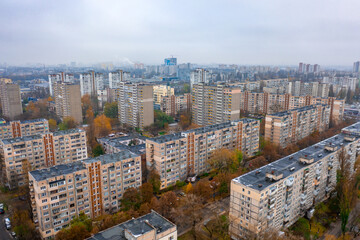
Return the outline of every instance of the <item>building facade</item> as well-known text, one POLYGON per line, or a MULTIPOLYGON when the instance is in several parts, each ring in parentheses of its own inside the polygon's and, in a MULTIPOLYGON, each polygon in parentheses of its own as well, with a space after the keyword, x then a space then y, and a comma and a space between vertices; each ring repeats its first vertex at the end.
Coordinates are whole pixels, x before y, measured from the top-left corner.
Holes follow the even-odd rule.
POLYGON ((177 95, 179 96, 174 95, 162 97, 160 106, 160 110, 171 116, 175 116, 179 113, 186 111, 191 111, 191 108, 192 98, 190 93, 187 93, 183 95, 177 95))
POLYGON ((241 89, 236 87, 231 87, 224 84, 219 84, 216 86, 215 86, 202 83, 193 85, 192 98, 193 98, 192 105, 192 119, 195 124, 202 126, 210 125, 230 121, 236 120, 240 118, 240 107, 241 89))
POLYGON ((1 78, 0 81, 0 100, 2 108, 2 115, 10 119, 14 119, 15 117, 20 115, 23 113, 21 97, 20 92, 20 86, 17 84, 13 84, 11 79, 7 79, 1 78))
POLYGON ((120 87, 120 83, 123 82, 129 81, 130 77, 130 73, 122 70, 117 70, 119 71, 111 72, 109 74, 109 88, 114 89, 114 88, 118 88, 120 87))
POLYGON ((230 207, 229 218, 231 223, 229 230, 232 239, 243 239, 247 237, 259 235, 267 229, 279 230, 290 226, 307 213, 310 218, 316 204, 330 197, 330 193, 335 189, 336 183, 336 173, 339 166, 339 153, 344 150, 347 153, 350 165, 350 169, 353 169, 355 161, 360 149, 360 122, 343 129, 341 133, 323 141, 236 178, 232 180, 231 184, 230 207))
POLYGON ((241 93, 240 108, 243 111, 251 113, 270 114, 278 112, 285 111, 301 107, 317 104, 326 104, 330 106, 330 121, 337 123, 341 122, 343 119, 345 103, 345 99, 337 99, 333 97, 323 98, 319 97, 305 96, 294 96, 290 94, 273 94, 265 92, 262 93, 245 91, 241 93))
POLYGON ((27 136, 44 133, 49 132, 49 127, 48 120, 44 119, 33 119, 35 120, 13 121, 2 123, 0 125, 0 139, 7 139, 21 137, 27 136))
POLYGON ((53 84, 54 90, 54 95, 56 114, 62 118, 68 117, 72 117, 77 123, 82 123, 83 121, 80 90, 80 86, 74 84, 62 82, 58 82, 53 84))
POLYGON ((122 82, 120 85, 118 98, 119 120, 121 124, 126 124, 132 127, 142 129, 147 126, 151 125, 154 121, 153 90, 153 86, 140 83, 122 82))
POLYGON ((87 94, 91 95, 96 96, 97 92, 97 90, 102 90, 104 87, 104 77, 102 73, 97 73, 93 71, 89 71, 91 72, 80 74, 80 84, 81 96, 87 94))
POLYGON ((199 68, 190 73, 190 88, 193 89, 193 85, 196 84, 203 83, 208 84, 210 81, 211 77, 211 73, 207 70, 199 68))
POLYGON ((265 118, 265 140, 269 141, 283 148, 304 138, 316 131, 322 132, 329 128, 330 118, 330 106, 325 104, 321 105, 312 105, 272 114, 267 114, 265 118))
POLYGON ((3 181, 7 186, 12 187, 21 186, 27 184, 27 172, 33 169, 40 169, 60 164, 68 163, 80 160, 86 159, 87 157, 86 132, 75 128, 70 130, 62 131, 51 133, 46 133, 9 139, 0 139, 0 152, 3 159, 2 164, 3 181))
POLYGON ((154 169, 159 173, 161 181, 161 189, 174 185, 177 181, 186 179, 189 175, 200 174, 210 171, 207 161, 210 158, 213 151, 221 148, 236 149, 241 151, 248 156, 253 156, 259 149, 259 121, 251 119, 242 119, 236 121, 228 122, 177 133, 149 139, 146 140, 146 158, 147 168, 151 170, 154 169))
POLYGON ((174 95, 174 88, 173 88, 169 86, 163 85, 154 85, 153 88, 153 92, 154 104, 160 106, 162 97, 164 97, 174 95))
POLYGON ((140 156, 127 151, 123 151, 119 153, 102 155, 98 157, 52 167, 45 169, 37 170, 29 172, 29 182, 34 224, 38 227, 42 239, 48 239, 53 238, 59 230, 69 225, 72 218, 83 212, 91 218, 94 218, 102 214, 119 211, 122 197, 126 189, 134 187, 137 188, 141 186, 141 167, 140 156))
POLYGON ((75 79, 74 80, 74 75, 72 74, 61 72, 62 73, 52 74, 48 75, 49 85, 49 89, 51 97, 52 96, 54 95, 53 88, 53 84, 59 82, 61 82, 74 83, 75 79))

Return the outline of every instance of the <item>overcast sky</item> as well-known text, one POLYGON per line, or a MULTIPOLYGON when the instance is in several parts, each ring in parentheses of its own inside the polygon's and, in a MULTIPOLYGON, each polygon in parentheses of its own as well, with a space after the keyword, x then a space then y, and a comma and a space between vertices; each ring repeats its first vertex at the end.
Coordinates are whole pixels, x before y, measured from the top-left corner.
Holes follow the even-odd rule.
POLYGON ((353 62, 360 59, 360 0, 336 0, 248 0, 244 1, 226 0, 213 1, 209 0, 117 0, 111 1, 79 0, 0 0, 0 62, 11 64, 38 63, 50 64, 75 62, 91 63, 109 61, 123 61, 142 62, 146 64, 163 64, 163 58, 174 55, 180 63, 188 62, 204 64, 215 63, 287 65, 298 64, 299 61, 324 65, 346 65, 351 66, 353 62))

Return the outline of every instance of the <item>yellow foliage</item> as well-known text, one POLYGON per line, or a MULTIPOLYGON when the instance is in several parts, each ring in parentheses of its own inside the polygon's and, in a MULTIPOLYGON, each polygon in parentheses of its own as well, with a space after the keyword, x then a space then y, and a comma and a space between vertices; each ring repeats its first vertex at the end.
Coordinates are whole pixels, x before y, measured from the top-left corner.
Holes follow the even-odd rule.
POLYGON ((52 119, 49 119, 48 121, 50 130, 52 131, 56 131, 57 129, 57 124, 56 120, 52 119))
POLYGON ((193 187, 191 183, 189 182, 185 189, 185 193, 187 193, 187 194, 192 192, 193 191, 193 187))
POLYGON ((110 133, 112 128, 111 123, 111 119, 107 117, 103 114, 98 116, 94 119, 95 135, 97 137, 101 137, 106 135, 110 133))

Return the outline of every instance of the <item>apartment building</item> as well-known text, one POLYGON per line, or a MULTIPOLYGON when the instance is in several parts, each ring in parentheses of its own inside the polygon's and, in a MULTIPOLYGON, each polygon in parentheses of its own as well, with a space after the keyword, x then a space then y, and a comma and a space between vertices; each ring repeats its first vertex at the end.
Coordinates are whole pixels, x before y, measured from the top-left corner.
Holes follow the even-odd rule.
POLYGON ((102 90, 104 87, 104 77, 102 73, 97 73, 93 71, 89 71, 91 72, 80 74, 80 84, 81 96, 87 94, 96 96, 97 92, 97 90, 102 90))
POLYGON ((323 77, 323 78, 322 82, 339 86, 349 88, 353 91, 355 91, 356 87, 359 87, 359 79, 355 77, 343 76, 345 77, 323 77))
POLYGON ((87 240, 101 240, 124 239, 141 240, 146 239, 153 240, 157 239, 162 240, 177 240, 177 226, 153 210, 148 214, 144 215, 135 219, 130 220, 100 232, 92 236, 87 240))
POLYGON ((330 118, 330 106, 325 104, 319 104, 317 105, 311 105, 282 112, 271 114, 267 114, 265 120, 265 140, 269 141, 276 144, 283 148, 304 138, 308 136, 315 131, 321 132, 326 130, 329 126, 330 118))
POLYGON ((144 129, 145 126, 149 126, 154 122, 153 91, 153 86, 142 83, 138 83, 122 82, 120 85, 118 98, 119 120, 121 124, 126 124, 132 127, 137 128, 144 129))
POLYGON ((20 92, 20 88, 18 84, 13 84, 11 79, 0 78, 0 101, 2 108, 2 115, 10 119, 13 119, 17 116, 22 114, 23 112, 21 98, 20 92))
POLYGON ((114 212, 119 210, 121 203, 121 199, 126 189, 133 187, 138 188, 141 184, 141 169, 140 156, 127 151, 123 151, 115 154, 108 154, 97 157, 71 163, 59 165, 44 169, 29 172, 29 183, 33 215, 33 220, 39 230, 40 234, 43 239, 50 239, 54 237, 58 231, 69 225, 72 218, 83 212, 91 218, 94 218, 106 212, 114 212))
POLYGON ((80 90, 80 86, 71 83, 61 82, 57 82, 53 84, 54 97, 55 99, 55 104, 56 114, 62 118, 68 117, 72 117, 77 123, 82 123, 83 121, 80 90))
POLYGON ((288 92, 287 93, 297 96, 309 96, 327 98, 329 94, 329 84, 327 83, 311 82, 291 81, 293 82, 289 82, 288 88, 288 92))
POLYGON ((66 73, 62 72, 54 74, 49 74, 48 77, 49 83, 49 87, 50 95, 52 96, 54 95, 53 86, 54 83, 61 82, 74 83, 75 79, 73 74, 66 73))
POLYGON ((192 102, 192 119, 195 124, 203 126, 216 124, 224 122, 236 120, 240 118, 240 105, 241 89, 236 87, 231 87, 224 84, 212 85, 207 85, 203 83, 193 85, 192 102))
POLYGON ((13 121, 1 123, 0 126, 0 139, 7 139, 19 137, 27 136, 44 133, 49 132, 49 127, 48 120, 44 119, 35 119, 33 120, 13 121))
POLYGON ((326 98, 307 96, 294 96, 290 94, 273 94, 265 92, 262 93, 245 91, 241 93, 240 109, 246 112, 252 113, 269 114, 293 109, 316 104, 326 104, 330 106, 330 121, 337 123, 342 121, 344 112, 345 103, 345 99, 338 99, 331 97, 326 98))
POLYGON ((197 84, 202 83, 208 84, 210 81, 211 77, 211 73, 207 70, 199 68, 190 73, 190 88, 193 89, 193 85, 197 84))
POLYGON ((251 119, 242 119, 234 121, 218 124, 190 130, 173 134, 152 138, 146 140, 146 161, 148 169, 155 169, 160 174, 161 182, 161 189, 174 185, 177 181, 186 179, 189 175, 206 173, 210 170, 207 161, 211 156, 212 151, 223 148, 238 149, 248 156, 253 156, 259 149, 259 121, 251 119))
POLYGON ((117 137, 106 137, 97 139, 98 143, 100 143, 103 147, 106 153, 108 154, 120 152, 124 150, 127 150, 136 154, 141 155, 142 159, 145 160, 146 148, 145 142, 148 138, 144 136, 136 134, 129 134, 129 135, 117 137))
POLYGON ((46 133, 9 139, 0 139, 0 153, 2 157, 2 166, 3 180, 6 185, 10 187, 22 186, 27 183, 27 172, 33 169, 40 169, 60 164, 68 163, 87 158, 87 154, 86 135, 85 131, 78 129, 72 129, 70 130, 60 131, 52 133, 46 133))
POLYGON ((130 77, 130 73, 122 70, 117 70, 119 71, 110 72, 109 75, 109 88, 113 89, 114 88, 118 88, 120 87, 120 83, 123 82, 129 81, 130 77))
POLYGON ((190 111, 191 110, 191 106, 192 100, 191 94, 188 93, 183 95, 177 95, 179 96, 174 95, 162 97, 160 106, 160 110, 171 116, 175 116, 179 113, 186 111, 190 111))
POLYGON ((171 86, 161 85, 154 85, 153 87, 153 91, 154 105, 156 105, 160 106, 162 98, 163 97, 171 96, 174 95, 174 88, 170 87, 171 86))
POLYGON ((314 145, 243 175, 232 180, 231 184, 230 207, 229 217, 231 222, 229 230, 232 239, 243 239, 247 236, 252 236, 260 234, 267 229, 279 230, 290 226, 300 218, 306 214, 311 217, 315 205, 329 197, 331 192, 335 189, 336 181, 336 174, 339 164, 339 152, 344 149, 347 153, 351 164, 350 168, 353 169, 355 161, 360 149, 360 122, 343 129, 341 133, 314 145))

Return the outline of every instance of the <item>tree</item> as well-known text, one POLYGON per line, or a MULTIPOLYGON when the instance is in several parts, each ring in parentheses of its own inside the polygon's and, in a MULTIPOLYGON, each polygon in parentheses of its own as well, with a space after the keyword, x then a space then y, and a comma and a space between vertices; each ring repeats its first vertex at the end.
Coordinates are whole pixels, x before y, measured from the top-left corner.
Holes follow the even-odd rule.
POLYGON ((139 190, 135 188, 127 188, 125 192, 122 199, 121 200, 122 209, 126 211, 130 209, 136 210, 140 208, 141 202, 141 196, 139 190))
POLYGON ((57 123, 55 119, 50 119, 48 120, 50 131, 52 131, 53 132, 57 130, 57 123))
POLYGON ((193 189, 193 187, 191 183, 190 182, 186 185, 185 189, 185 193, 188 193, 186 194, 191 193, 192 193, 193 189))
POLYGON ((180 117, 180 121, 179 123, 182 129, 184 130, 188 128, 191 124, 191 113, 190 111, 186 111, 186 112, 181 113, 180 117))
POLYGON ((159 192, 161 184, 160 177, 160 175, 159 175, 154 167, 151 167, 153 168, 149 171, 148 180, 148 181, 153 187, 154 192, 157 193, 159 192))
POLYGON ((357 172, 355 172, 356 174, 352 173, 350 158, 343 146, 338 155, 339 164, 339 168, 337 171, 337 186, 336 184, 337 195, 339 202, 341 225, 342 234, 344 239, 346 231, 346 228, 351 210, 354 206, 356 202, 357 198, 357 191, 354 191, 354 189, 358 189, 357 172))
POLYGON ((56 236, 55 239, 58 240, 70 240, 68 239, 76 240, 80 240, 85 239, 91 236, 92 226, 92 220, 83 212, 81 212, 78 216, 71 220, 70 225, 70 226, 66 228, 61 230, 56 236))
POLYGON ((101 144, 97 144, 92 150, 93 157, 95 157, 105 154, 105 152, 101 144))
POLYGON ((111 118, 118 118, 118 104, 117 102, 113 102, 111 103, 105 103, 104 109, 104 113, 106 117, 111 118))
POLYGON ((267 164, 268 163, 264 157, 262 156, 258 156, 260 157, 257 157, 249 161, 249 167, 251 170, 259 168, 267 164))
POLYGON ((153 195, 153 185, 147 182, 143 184, 140 187, 141 198, 143 203, 150 203, 152 199, 153 195))
POLYGON ((59 124, 59 130, 66 130, 74 128, 78 127, 77 126, 76 122, 73 117, 65 117, 62 122, 62 123, 59 124))
POLYGON ((35 226, 30 217, 29 211, 25 210, 21 210, 15 209, 15 211, 11 218, 13 227, 15 227, 13 229, 17 236, 17 239, 28 240, 36 239, 40 239, 35 227, 35 226))
POLYGON ((184 84, 184 93, 190 93, 190 85, 188 84, 184 84))
POLYGON ((192 192, 196 195, 205 200, 207 200, 211 198, 212 190, 211 185, 210 187, 210 182, 208 180, 204 179, 205 180, 201 180, 195 184, 195 185, 192 192))
POLYGON ((170 220, 174 219, 173 214, 172 216, 173 209, 177 208, 178 204, 178 202, 176 194, 172 191, 169 191, 161 195, 161 197, 159 200, 158 210, 159 214, 160 214, 166 218, 170 219, 170 220))
POLYGON ((228 172, 230 171, 232 166, 238 162, 238 160, 235 155, 233 151, 230 150, 225 148, 221 148, 213 151, 210 158, 206 161, 212 169, 215 169, 221 172, 228 172))
POLYGON ((107 135, 111 132, 112 127, 111 126, 111 122, 110 118, 109 118, 102 114, 102 115, 97 116, 94 120, 95 133, 95 137, 103 137, 107 135))

